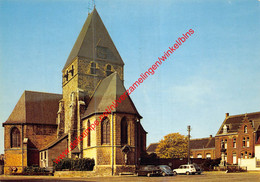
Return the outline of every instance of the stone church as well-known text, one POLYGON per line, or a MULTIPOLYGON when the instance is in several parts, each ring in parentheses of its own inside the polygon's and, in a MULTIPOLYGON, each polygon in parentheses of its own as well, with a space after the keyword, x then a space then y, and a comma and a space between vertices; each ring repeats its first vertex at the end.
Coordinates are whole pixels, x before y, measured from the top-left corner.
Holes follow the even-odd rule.
MULTIPOLYGON (((100 17, 95 7, 94 10, 89 14, 62 70, 62 82, 63 94, 58 94, 29 91, 24 92, 7 120, 3 123, 5 142, 5 165, 4 170, 6 174, 21 172, 24 167, 29 166, 52 167, 54 159, 58 157, 79 135, 106 111, 108 105, 121 96, 126 90, 124 86, 124 63, 100 17)), ((140 121, 142 117, 138 112, 129 96, 127 96, 125 100, 112 112, 102 119, 101 124, 77 145, 78 146, 68 153, 67 157, 72 158, 93 158, 95 162, 94 170, 99 173, 116 174, 123 172, 133 172, 138 164, 142 155, 146 152, 146 132, 143 128, 140 121)))

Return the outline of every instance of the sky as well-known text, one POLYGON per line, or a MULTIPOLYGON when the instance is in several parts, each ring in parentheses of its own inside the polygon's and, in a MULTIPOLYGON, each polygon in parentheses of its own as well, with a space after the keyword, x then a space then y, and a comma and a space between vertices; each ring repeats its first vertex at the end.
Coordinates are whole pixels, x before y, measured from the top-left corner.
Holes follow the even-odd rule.
MULTIPOLYGON (((140 76, 144 72, 167 51, 181 35, 191 29, 195 32, 189 39, 156 70, 154 75, 145 80, 130 96, 142 117, 141 123, 147 132, 147 147, 150 143, 159 142, 166 134, 178 132, 187 135, 187 126, 191 125, 191 138, 201 138, 216 134, 225 117, 225 112, 234 115, 260 111, 260 30, 260 1, 256 0, 128 0, 121 1, 117 0, 95 0, 96 8, 107 29, 125 64, 124 71, 125 87, 129 88, 140 76)), ((55 93, 62 93, 62 76, 61 72, 63 67, 89 12, 93 9, 92 1, 79 0, 0 0, 0 119, 1 123, 5 122, 24 91, 28 90, 55 93)), ((4 153, 4 129, 0 126, 0 153, 4 153)))

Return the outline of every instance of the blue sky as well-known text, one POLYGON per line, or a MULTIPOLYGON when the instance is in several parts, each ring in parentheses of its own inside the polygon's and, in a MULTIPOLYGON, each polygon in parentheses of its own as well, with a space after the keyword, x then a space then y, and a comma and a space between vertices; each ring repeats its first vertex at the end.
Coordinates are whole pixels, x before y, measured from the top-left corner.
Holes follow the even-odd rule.
MULTIPOLYGON (((122 1, 116 0, 107 1, 103 0, 96 0, 96 7, 125 64, 125 87, 127 88, 164 53, 175 41, 180 36, 192 28, 195 32, 161 67, 157 69, 155 74, 144 81, 131 95, 136 106, 143 118, 141 122, 148 133, 147 138, 147 144, 160 141, 164 135, 175 132, 186 134, 187 125, 191 125, 192 129, 191 134, 193 138, 207 137, 211 134, 215 135, 224 119, 226 111, 232 115, 237 114, 260 111, 260 74, 259 70, 260 64, 260 2, 256 0, 245 1, 237 0, 159 0, 126 0, 122 1)), ((0 0, 0 116, 0 121, 5 122, 24 90, 28 90, 58 93, 62 93, 61 80, 61 71, 87 16, 91 2, 82 0, 0 0)), ((3 126, 0 130, 0 153, 4 152, 3 126)))

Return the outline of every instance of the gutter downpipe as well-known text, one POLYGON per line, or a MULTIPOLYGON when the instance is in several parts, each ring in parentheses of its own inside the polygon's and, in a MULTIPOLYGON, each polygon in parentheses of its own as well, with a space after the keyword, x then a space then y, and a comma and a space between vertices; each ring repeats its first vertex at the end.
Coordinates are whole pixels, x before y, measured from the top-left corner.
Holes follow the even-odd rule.
POLYGON ((112 177, 114 174, 114 125, 113 112, 111 112, 112 116, 112 177))
POLYGON ((23 161, 24 160, 23 153, 24 155, 23 146, 24 148, 23 143, 24 131, 24 127, 22 123, 22 144, 21 142, 22 146, 22 172, 23 170, 23 166, 24 168, 23 161))

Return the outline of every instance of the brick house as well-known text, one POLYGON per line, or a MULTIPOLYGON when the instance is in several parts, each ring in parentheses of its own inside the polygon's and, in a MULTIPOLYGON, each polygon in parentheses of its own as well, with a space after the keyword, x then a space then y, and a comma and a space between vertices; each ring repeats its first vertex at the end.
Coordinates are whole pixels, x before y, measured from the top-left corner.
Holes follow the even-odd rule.
MULTIPOLYGON (((5 170, 5 174, 12 172, 21 172, 23 167, 27 166, 36 165, 43 167, 51 167, 53 159, 57 158, 72 142, 104 112, 111 103, 119 98, 126 90, 124 86, 124 63, 115 46, 96 9, 94 9, 88 16, 76 41, 66 62, 62 71, 62 94, 56 94, 25 91, 8 119, 3 125, 5 129, 5 155, 6 159, 5 170)), ((123 103, 118 105, 114 111, 106 116, 96 128, 96 130, 91 132, 78 146, 68 153, 68 158, 94 158, 95 162, 95 166, 94 170, 102 174, 118 174, 121 172, 133 172, 138 164, 139 159, 146 151, 146 136, 147 132, 142 128, 141 121, 142 117, 138 112, 131 98, 127 95, 123 103), (127 148, 127 155, 123 150, 127 148)))
POLYGON ((190 156, 192 158, 197 158, 210 159, 214 159, 216 158, 215 153, 215 137, 211 137, 213 136, 211 134, 210 137, 207 138, 191 139, 190 143, 190 147, 191 151, 190 156))
MULTIPOLYGON (((193 158, 201 158, 205 159, 206 158, 215 159, 215 138, 214 136, 213 138, 211 134, 210 137, 206 138, 192 139, 190 141, 190 157, 193 158)), ((147 148, 147 150, 146 150, 148 154, 155 153, 156 155, 156 149, 159 143, 151 143, 147 148)))
POLYGON ((221 157, 221 148, 225 148, 225 161, 229 164, 237 164, 239 159, 242 158, 246 159, 247 158, 251 158, 255 156, 255 145, 260 136, 260 112, 251 113, 236 115, 229 116, 227 112, 226 117, 221 126, 215 137, 216 157, 219 158, 221 157))

